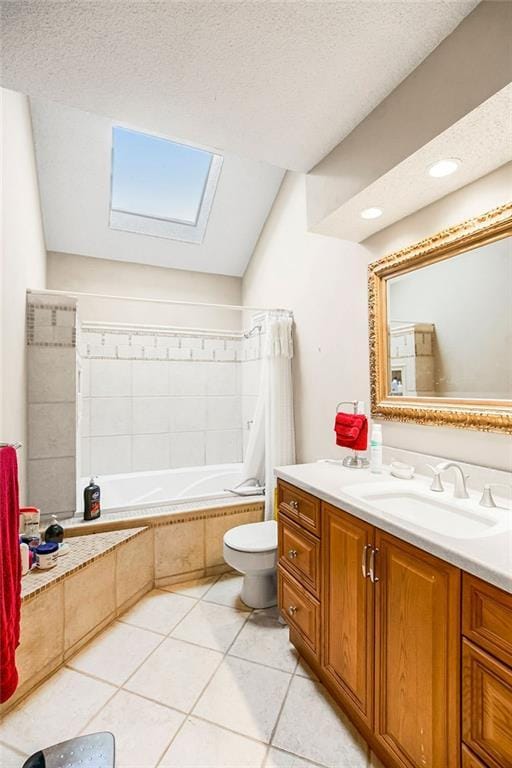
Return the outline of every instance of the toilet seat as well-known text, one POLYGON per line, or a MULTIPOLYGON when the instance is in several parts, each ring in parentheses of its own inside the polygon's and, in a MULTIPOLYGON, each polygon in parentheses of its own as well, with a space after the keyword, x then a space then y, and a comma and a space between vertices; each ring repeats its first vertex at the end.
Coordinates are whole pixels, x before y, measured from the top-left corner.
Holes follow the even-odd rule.
POLYGON ((255 553, 268 552, 277 549, 277 524, 275 520, 266 521, 238 526, 226 532, 224 536, 224 544, 230 548, 240 552, 255 553))

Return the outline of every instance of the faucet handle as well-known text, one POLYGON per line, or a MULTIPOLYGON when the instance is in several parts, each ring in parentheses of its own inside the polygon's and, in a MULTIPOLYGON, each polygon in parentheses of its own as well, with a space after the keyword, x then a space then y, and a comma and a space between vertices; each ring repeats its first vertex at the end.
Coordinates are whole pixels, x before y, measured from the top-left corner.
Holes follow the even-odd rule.
POLYGON ((479 502, 479 505, 489 508, 493 508, 497 507, 492 492, 492 488, 498 487, 512 489, 512 484, 498 483, 493 483, 491 484, 485 484, 483 490, 482 496, 479 502))
POLYGON ((442 492, 445 490, 441 480, 441 473, 442 469, 440 465, 435 467, 427 463, 426 467, 432 471, 433 475, 432 483, 429 489, 436 492, 442 492))

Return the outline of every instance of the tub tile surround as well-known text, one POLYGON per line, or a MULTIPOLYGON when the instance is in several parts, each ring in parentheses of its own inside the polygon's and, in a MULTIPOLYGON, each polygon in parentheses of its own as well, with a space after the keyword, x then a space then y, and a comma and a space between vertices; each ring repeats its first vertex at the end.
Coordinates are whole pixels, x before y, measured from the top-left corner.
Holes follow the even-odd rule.
POLYGON ((177 330, 136 326, 127 330, 83 322, 79 339, 83 380, 81 411, 81 473, 98 475, 241 462, 259 391, 259 377, 262 337, 260 333, 247 339, 240 333, 185 332, 177 330))
POLYGON ((77 461, 76 438, 77 397, 76 372, 77 301, 73 299, 56 295, 29 294, 27 296, 26 320, 28 415, 28 498, 30 504, 43 509, 45 513, 67 516, 73 512, 75 505, 76 465, 77 461))
POLYGON ((240 611, 224 607, 220 613, 215 589, 220 582, 231 582, 230 591, 240 590, 241 578, 238 574, 181 583, 163 590, 153 590, 84 647, 57 672, 6 716, 0 730, 1 753, 19 767, 28 752, 73 736, 106 729, 115 733, 118 768, 218 768, 354 768, 375 766, 367 746, 355 737, 351 726, 333 704, 323 685, 311 681, 288 639, 288 630, 277 619, 276 609, 240 611), (226 610, 237 619, 220 651, 209 648, 211 637, 226 637, 226 610), (208 630, 184 639, 198 613, 208 630), (303 727, 289 727, 299 719, 303 727), (120 660, 119 646, 127 649, 120 660))

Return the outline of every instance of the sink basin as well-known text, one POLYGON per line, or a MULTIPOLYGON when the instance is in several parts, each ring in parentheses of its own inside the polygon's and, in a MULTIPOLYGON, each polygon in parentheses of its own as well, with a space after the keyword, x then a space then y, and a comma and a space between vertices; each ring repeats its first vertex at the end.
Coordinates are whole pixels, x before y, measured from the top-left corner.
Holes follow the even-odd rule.
POLYGON ((507 512, 502 510, 497 511, 480 508, 474 499, 453 499, 448 491, 441 494, 435 493, 423 487, 416 481, 404 481, 398 484, 393 482, 345 486, 344 492, 374 507, 381 512, 398 519, 446 536, 463 539, 475 538, 497 533, 506 527, 507 512))

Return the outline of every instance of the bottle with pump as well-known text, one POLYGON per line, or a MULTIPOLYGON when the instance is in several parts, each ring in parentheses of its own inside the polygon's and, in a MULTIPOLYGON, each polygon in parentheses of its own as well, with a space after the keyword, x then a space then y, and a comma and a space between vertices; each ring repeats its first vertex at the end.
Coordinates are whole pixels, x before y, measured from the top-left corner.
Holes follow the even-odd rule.
POLYGON ((382 445, 383 441, 382 434, 382 426, 378 424, 374 424, 372 428, 370 443, 370 471, 373 473, 382 473, 382 445))
POLYGON ((100 487, 94 482, 95 478, 92 477, 88 486, 84 490, 84 520, 90 521, 99 518, 101 514, 100 499, 100 487))

